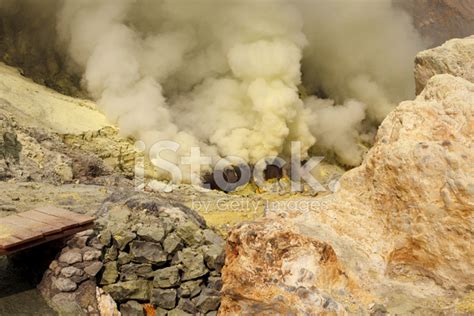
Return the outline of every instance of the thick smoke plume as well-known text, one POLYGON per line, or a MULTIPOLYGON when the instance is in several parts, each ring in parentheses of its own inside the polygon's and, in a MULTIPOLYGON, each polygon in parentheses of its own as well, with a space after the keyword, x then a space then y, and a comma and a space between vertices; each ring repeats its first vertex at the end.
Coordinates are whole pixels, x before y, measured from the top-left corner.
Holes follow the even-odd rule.
POLYGON ((116 122, 124 134, 145 141, 148 146, 159 140, 171 140, 180 143, 178 153, 168 152, 167 159, 179 164, 179 158, 189 153, 191 147, 198 145, 203 153, 213 157, 238 156, 253 164, 263 157, 289 154, 291 141, 301 141, 303 159, 314 150, 334 152, 340 163, 352 166, 360 163, 364 149, 358 144, 366 137, 368 124, 378 124, 398 102, 413 95, 412 61, 416 52, 422 48, 422 43, 406 14, 392 7, 390 0, 364 1, 204 0, 64 0, 55 2, 58 44, 67 53, 70 69, 82 74, 82 83, 111 121, 116 122))

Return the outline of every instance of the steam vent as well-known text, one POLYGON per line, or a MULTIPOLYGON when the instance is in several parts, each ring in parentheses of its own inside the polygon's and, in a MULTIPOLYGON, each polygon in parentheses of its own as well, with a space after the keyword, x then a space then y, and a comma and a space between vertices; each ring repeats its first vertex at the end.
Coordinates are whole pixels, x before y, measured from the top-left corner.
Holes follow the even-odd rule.
POLYGON ((0 0, 0 316, 87 315, 101 316, 272 315, 474 315, 474 1, 466 0, 43 0, 0 0))

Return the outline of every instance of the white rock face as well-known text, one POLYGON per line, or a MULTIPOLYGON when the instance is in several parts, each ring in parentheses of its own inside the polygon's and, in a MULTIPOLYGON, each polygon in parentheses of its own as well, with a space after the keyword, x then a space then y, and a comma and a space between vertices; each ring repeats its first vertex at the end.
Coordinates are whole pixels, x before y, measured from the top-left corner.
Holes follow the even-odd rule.
POLYGON ((415 62, 415 71, 416 93, 419 94, 424 88, 428 80, 436 74, 451 74, 455 76, 461 77, 469 81, 474 82, 474 35, 463 39, 453 39, 438 47, 420 52, 416 57, 415 62))
POLYGON ((361 166, 346 173, 341 179, 341 191, 312 202, 309 209, 294 210, 294 205, 308 205, 303 198, 292 199, 291 209, 283 207, 266 218, 253 223, 241 225, 232 232, 228 240, 226 265, 223 271, 224 292, 221 313, 255 313, 263 309, 270 313, 299 314, 311 311, 316 313, 363 314, 386 310, 391 314, 421 313, 428 314, 443 311, 448 313, 461 312, 463 299, 469 299, 470 288, 474 282, 474 259, 472 255, 474 195, 474 84, 465 79, 447 74, 435 76, 429 80, 423 92, 413 101, 402 102, 385 120, 380 127, 375 144, 361 166))

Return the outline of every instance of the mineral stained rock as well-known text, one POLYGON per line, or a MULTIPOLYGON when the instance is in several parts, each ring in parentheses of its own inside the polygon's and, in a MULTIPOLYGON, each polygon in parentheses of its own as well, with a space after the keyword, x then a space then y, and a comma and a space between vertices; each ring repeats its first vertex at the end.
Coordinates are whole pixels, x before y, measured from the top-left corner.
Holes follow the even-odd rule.
MULTIPOLYGON (((428 80, 436 74, 451 74, 458 77, 461 77, 471 82, 474 82, 474 35, 463 39, 451 39, 441 46, 418 53, 415 60, 415 75, 416 91, 418 95, 425 87, 428 80)), ((474 4, 473 6, 473 13, 474 11, 474 4)))
POLYGON ((443 312, 450 314, 459 312, 474 283, 474 258, 472 254, 474 195, 474 84, 465 79, 442 73, 430 79, 422 93, 413 101, 402 102, 385 120, 379 129, 375 144, 361 166, 346 173, 341 179, 341 191, 310 202, 302 197, 291 199, 291 205, 310 205, 306 208, 285 207, 285 203, 264 218, 252 223, 240 224, 228 237, 220 314, 299 314, 315 315, 321 313, 346 314, 368 314, 382 310, 392 314, 429 314, 443 312))

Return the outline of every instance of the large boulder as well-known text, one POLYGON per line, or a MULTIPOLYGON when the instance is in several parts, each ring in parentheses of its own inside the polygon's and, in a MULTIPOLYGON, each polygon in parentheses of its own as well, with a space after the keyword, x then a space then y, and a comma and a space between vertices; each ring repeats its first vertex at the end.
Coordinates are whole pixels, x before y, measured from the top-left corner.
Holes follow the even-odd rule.
POLYGON ((361 166, 346 173, 341 179, 341 190, 334 194, 310 201, 301 197, 279 202, 279 207, 257 222, 240 225, 229 235, 223 278, 221 314, 244 314, 265 313, 269 314, 344 313, 370 314, 386 310, 391 314, 447 312, 452 313, 457 311, 463 299, 467 299, 474 280, 474 260, 472 253, 474 194, 474 84, 462 78, 445 74, 435 76, 429 80, 423 92, 413 101, 402 102, 382 123, 374 145, 361 166))
POLYGON ((455 76, 461 77, 471 82, 474 82, 474 35, 463 39, 453 39, 448 41, 441 46, 423 51, 417 54, 415 61, 415 71, 416 93, 419 94, 424 88, 430 78, 437 74, 451 74, 455 76))

